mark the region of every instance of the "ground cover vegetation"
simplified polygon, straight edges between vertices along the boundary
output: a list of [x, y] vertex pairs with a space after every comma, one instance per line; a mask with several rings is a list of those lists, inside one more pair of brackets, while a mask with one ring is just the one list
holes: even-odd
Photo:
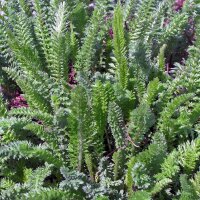
[[200, 0], [128, 0], [124, 1], [100, 0], [93, 1], [82, 0], [8, 0], [1, 2], [0, 31], [0, 65], [1, 85], [0, 108], [0, 199], [5, 200], [69, 200], [87, 199], [96, 200], [120, 199], [139, 200], [200, 200], [200, 192], [200, 62]]

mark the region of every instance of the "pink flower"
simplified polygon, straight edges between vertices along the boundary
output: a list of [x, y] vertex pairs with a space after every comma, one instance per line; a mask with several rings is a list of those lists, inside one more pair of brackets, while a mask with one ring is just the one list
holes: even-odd
[[26, 102], [25, 98], [21, 95], [18, 96], [13, 98], [10, 103], [9, 106], [11, 108], [17, 108], [24, 107], [28, 107], [27, 100]]
[[77, 81], [75, 79], [76, 74], [75, 70], [72, 63], [71, 65], [70, 63], [69, 68], [68, 82], [71, 86], [72, 85], [77, 84]]
[[113, 29], [111, 27], [109, 30], [109, 35], [111, 38], [112, 40], [113, 38], [113, 34], [114, 36]]
[[181, 10], [185, 1], [186, 0], [175, 0], [175, 3], [173, 7], [174, 10], [177, 11]]

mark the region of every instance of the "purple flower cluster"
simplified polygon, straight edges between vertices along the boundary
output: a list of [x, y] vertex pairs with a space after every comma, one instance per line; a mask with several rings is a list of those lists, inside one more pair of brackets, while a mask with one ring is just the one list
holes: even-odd
[[176, 12], [177, 11], [181, 10], [185, 1], [186, 0], [175, 0], [175, 2], [173, 8]]
[[11, 99], [9, 106], [11, 108], [17, 108], [24, 107], [28, 107], [27, 101], [25, 99], [20, 93], [17, 97], [16, 95], [13, 99]]
[[113, 29], [111, 27], [109, 30], [109, 35], [112, 40], [113, 38], [113, 34], [114, 36]]
[[69, 69], [68, 82], [69, 86], [73, 87], [73, 85], [77, 84], [77, 81], [75, 79], [76, 74], [73, 64], [71, 64], [69, 65]]

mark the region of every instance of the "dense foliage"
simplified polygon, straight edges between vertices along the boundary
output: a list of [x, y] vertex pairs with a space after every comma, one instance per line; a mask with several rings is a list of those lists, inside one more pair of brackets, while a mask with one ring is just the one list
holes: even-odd
[[108, 0], [97, 0], [93, 2], [85, 0], [8, 0], [1, 3], [0, 33], [0, 63], [1, 71], [0, 125], [0, 200], [34, 200], [41, 199], [46, 200], [77, 199], [109, 200], [129, 199], [134, 200], [196, 200], [200, 199], [200, 46], [200, 0], [194, 0], [176, 1], [172, 0], [128, 0], [119, 2]]

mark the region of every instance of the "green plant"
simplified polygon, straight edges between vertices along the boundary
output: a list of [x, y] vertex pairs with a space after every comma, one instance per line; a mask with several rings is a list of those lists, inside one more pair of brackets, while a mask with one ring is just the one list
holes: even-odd
[[[97, 0], [91, 5], [89, 1], [33, 0], [25, 0], [13, 1], [8, 0], [1, 8], [4, 12], [0, 22], [0, 61], [1, 69], [21, 90], [29, 107], [9, 108], [2, 92], [0, 99], [0, 172], [0, 199], [136, 199], [140, 200], [159, 199], [198, 199], [200, 194], [199, 181], [199, 162], [200, 154], [199, 125], [200, 109], [199, 98], [200, 84], [199, 51], [200, 39], [199, 0], [186, 0], [181, 10], [177, 11], [173, 10], [174, 0], [141, 0], [119, 1], [115, 4], [108, 0]], [[173, 78], [165, 70], [169, 59], [178, 49], [187, 50], [188, 56]], [[183, 32], [190, 26], [188, 19], [193, 20], [195, 27], [195, 40], [191, 46], [184, 43], [186, 39]], [[71, 84], [70, 78], [76, 80]], [[173, 61], [174, 67], [178, 59]], [[165, 23], [166, 18], [170, 23]]]

